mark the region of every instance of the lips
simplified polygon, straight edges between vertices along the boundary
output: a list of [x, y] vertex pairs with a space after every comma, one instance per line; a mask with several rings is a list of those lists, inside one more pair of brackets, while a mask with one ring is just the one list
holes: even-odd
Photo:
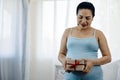
[[81, 24], [83, 28], [84, 27], [88, 25], [87, 24]]

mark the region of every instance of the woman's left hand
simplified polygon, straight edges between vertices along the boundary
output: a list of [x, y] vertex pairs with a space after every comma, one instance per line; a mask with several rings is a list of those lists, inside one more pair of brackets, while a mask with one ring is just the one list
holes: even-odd
[[93, 65], [93, 61], [91, 60], [86, 60], [86, 66], [84, 70], [82, 71], [86, 73], [87, 73], [92, 69]]

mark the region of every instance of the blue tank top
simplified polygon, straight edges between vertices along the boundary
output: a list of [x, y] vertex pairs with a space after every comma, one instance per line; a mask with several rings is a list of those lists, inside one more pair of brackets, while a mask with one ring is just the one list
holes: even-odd
[[96, 30], [94, 30], [93, 35], [93, 36], [85, 38], [79, 38], [71, 36], [72, 30], [71, 28], [70, 33], [67, 40], [67, 53], [66, 57], [68, 58], [77, 59], [96, 59], [98, 56], [98, 52], [97, 54], [98, 51], [98, 47], [99, 49], [98, 44], [98, 43], [95, 37]]

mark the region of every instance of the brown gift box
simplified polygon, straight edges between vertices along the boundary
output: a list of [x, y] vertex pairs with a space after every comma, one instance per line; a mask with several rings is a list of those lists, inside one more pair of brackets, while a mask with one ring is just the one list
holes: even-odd
[[86, 60], [81, 60], [71, 59], [67, 59], [66, 70], [71, 71], [83, 71], [85, 68], [86, 64]]

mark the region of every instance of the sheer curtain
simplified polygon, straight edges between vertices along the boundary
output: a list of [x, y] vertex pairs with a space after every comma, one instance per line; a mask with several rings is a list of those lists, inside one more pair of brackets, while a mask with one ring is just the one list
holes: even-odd
[[118, 71], [117, 76], [117, 80], [120, 80], [120, 61], [119, 59], [118, 66]]
[[25, 78], [25, 72], [26, 56], [26, 41], [27, 25], [27, 0], [0, 0], [0, 80], [24, 80]]
[[[31, 47], [30, 48], [30, 80], [54, 80], [55, 74], [54, 76], [54, 71], [55, 65], [60, 65], [60, 63], [57, 58], [60, 45], [61, 37], [65, 28], [70, 27], [76, 26], [76, 8], [79, 3], [83, 1], [88, 1], [92, 2], [95, 6], [96, 10], [96, 14], [92, 24], [92, 26], [103, 31], [106, 36], [108, 43], [109, 44], [113, 60], [113, 61], [118, 60], [120, 55], [119, 56], [120, 48], [119, 50], [120, 44], [119, 46], [120, 40], [120, 38], [117, 36], [119, 32], [120, 27], [119, 29], [120, 22], [119, 24], [120, 10], [119, 12], [120, 4], [119, 6], [120, 0], [31, 0], [30, 5], [30, 19], [29, 24], [31, 29], [30, 30], [31, 37], [30, 38], [31, 41], [30, 42]], [[99, 56], [101, 56], [100, 53]]]

